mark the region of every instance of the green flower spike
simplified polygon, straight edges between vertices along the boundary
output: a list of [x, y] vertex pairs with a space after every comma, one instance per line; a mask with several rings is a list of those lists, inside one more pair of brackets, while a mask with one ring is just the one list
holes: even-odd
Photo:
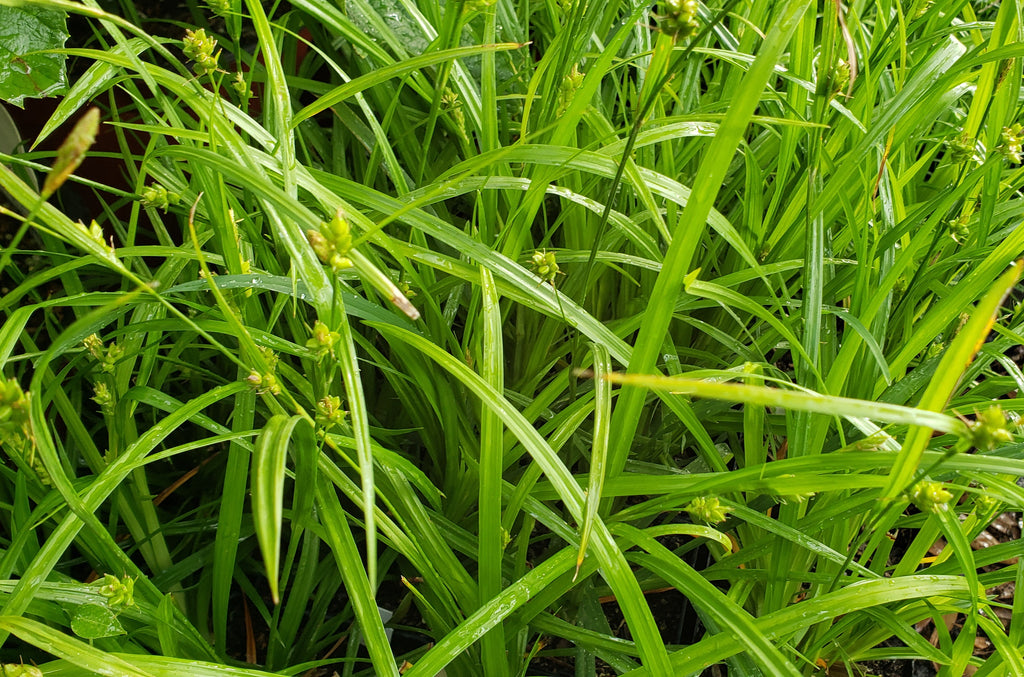
[[725, 520], [730, 509], [721, 505], [719, 499], [713, 496], [697, 497], [684, 508], [690, 515], [692, 519], [708, 523], [719, 523]]
[[990, 451], [997, 447], [1011, 443], [1014, 439], [1012, 430], [1003, 411], [999, 405], [992, 405], [987, 409], [977, 414], [974, 422], [968, 422], [969, 433], [961, 446], [975, 447], [981, 450]]
[[313, 328], [312, 337], [306, 343], [306, 348], [317, 351], [318, 356], [322, 357], [329, 353], [333, 354], [334, 347], [340, 339], [340, 333], [332, 331], [321, 321], [317, 320]]
[[106, 598], [109, 606], [118, 607], [130, 607], [135, 605], [133, 596], [134, 588], [134, 581], [131, 577], [125, 576], [121, 579], [109, 574], [105, 574], [103, 578], [92, 583], [92, 585], [97, 586], [99, 594]]
[[851, 70], [849, 65], [844, 59], [838, 59], [834, 67], [823, 73], [819, 77], [819, 81], [817, 92], [820, 96], [826, 97], [830, 100], [843, 91], [849, 86], [851, 74]]
[[104, 372], [109, 373], [113, 372], [116, 367], [117, 362], [124, 357], [125, 351], [124, 347], [114, 343], [105, 348], [103, 342], [95, 333], [83, 339], [83, 344], [86, 349], [95, 360], [100, 363], [101, 368]]
[[68, 136], [58, 149], [54, 163], [46, 178], [40, 195], [44, 200], [50, 197], [73, 173], [85, 158], [86, 153], [95, 141], [98, 132], [100, 121], [100, 113], [98, 108], [92, 107], [77, 122]]
[[114, 412], [114, 399], [106, 383], [100, 382], [94, 386], [94, 395], [91, 399], [99, 405], [102, 413], [106, 415], [112, 415]]
[[322, 223], [319, 230], [307, 230], [307, 238], [322, 263], [330, 266], [334, 272], [351, 267], [353, 262], [347, 257], [352, 245], [350, 226], [339, 208], [331, 221]]
[[225, 17], [227, 16], [231, 9], [231, 0], [206, 0], [206, 3], [212, 12], [218, 16]]
[[466, 140], [465, 121], [464, 113], [462, 109], [462, 103], [457, 93], [447, 87], [440, 100], [441, 110], [446, 111], [452, 119], [461, 136]]
[[326, 429], [329, 429], [342, 423], [348, 412], [341, 408], [341, 401], [339, 397], [335, 396], [328, 396], [319, 400], [316, 404], [316, 421]]
[[697, 18], [698, 6], [696, 0], [666, 0], [665, 6], [667, 11], [662, 22], [662, 29], [676, 40], [689, 37], [697, 32], [699, 25]]
[[183, 52], [187, 59], [194, 61], [193, 70], [199, 74], [210, 74], [217, 70], [220, 51], [214, 52], [217, 46], [217, 39], [207, 36], [204, 29], [193, 30], [186, 30], [186, 34], [183, 40]]
[[560, 84], [558, 94], [558, 99], [557, 116], [562, 116], [572, 103], [576, 92], [581, 86], [586, 75], [580, 71], [577, 64], [574, 64], [569, 73], [564, 76]]
[[83, 344], [87, 351], [98, 361], [102, 361], [105, 356], [104, 346], [102, 340], [94, 333], [83, 339]]
[[159, 184], [152, 184], [143, 189], [141, 196], [143, 206], [150, 208], [156, 208], [161, 210], [166, 213], [169, 207], [176, 204], [180, 201], [180, 196], [176, 193], [169, 191], [163, 186]]
[[923, 480], [914, 485], [910, 492], [910, 500], [923, 512], [937, 513], [948, 509], [952, 494], [944, 488], [942, 483], [929, 480]]
[[1015, 164], [1020, 164], [1022, 161], [1022, 142], [1024, 142], [1024, 128], [1019, 122], [1009, 127], [1004, 127], [1000, 139], [1000, 144], [998, 148], [1001, 153]]
[[969, 227], [969, 223], [971, 218], [971, 214], [963, 214], [948, 223], [951, 238], [958, 244], [963, 245], [968, 239], [971, 232]]
[[562, 274], [556, 260], [556, 253], [538, 250], [531, 256], [531, 269], [542, 281], [553, 285], [557, 275]]
[[5, 381], [0, 379], [0, 441], [5, 441], [22, 434], [27, 434], [29, 425], [29, 396], [22, 389], [18, 381], [13, 378]]
[[245, 379], [249, 386], [258, 394], [269, 394], [276, 395], [280, 394], [281, 390], [280, 386], [275, 376], [271, 373], [261, 374], [253, 369]]

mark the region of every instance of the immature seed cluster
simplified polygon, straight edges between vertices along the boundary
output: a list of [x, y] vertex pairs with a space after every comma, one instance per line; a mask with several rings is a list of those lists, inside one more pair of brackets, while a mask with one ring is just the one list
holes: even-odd
[[730, 509], [728, 507], [721, 505], [719, 498], [714, 496], [695, 497], [684, 509], [690, 514], [692, 519], [710, 524], [719, 523], [725, 520]]
[[331, 267], [334, 272], [353, 266], [348, 256], [352, 246], [352, 238], [349, 224], [340, 208], [330, 222], [322, 222], [318, 231], [310, 229], [306, 231], [307, 238], [321, 262]]
[[218, 43], [215, 38], [207, 36], [204, 29], [186, 30], [186, 34], [183, 40], [183, 53], [189, 60], [194, 61], [193, 70], [199, 74], [210, 74], [217, 70], [220, 51], [214, 52]]
[[0, 379], [0, 442], [6, 441], [11, 436], [16, 436], [26, 432], [29, 424], [29, 401], [28, 394], [23, 391], [19, 383], [13, 378], [5, 381]]
[[144, 188], [141, 193], [142, 203], [146, 207], [159, 209], [166, 213], [169, 207], [178, 203], [181, 197], [176, 193], [168, 190], [161, 184], [154, 183]]
[[556, 253], [538, 250], [531, 256], [531, 270], [544, 282], [553, 285], [557, 275], [562, 274], [556, 260]]
[[699, 25], [697, 18], [698, 6], [696, 0], [665, 0], [666, 13], [663, 18], [661, 27], [663, 31], [677, 39], [689, 37], [697, 32]]

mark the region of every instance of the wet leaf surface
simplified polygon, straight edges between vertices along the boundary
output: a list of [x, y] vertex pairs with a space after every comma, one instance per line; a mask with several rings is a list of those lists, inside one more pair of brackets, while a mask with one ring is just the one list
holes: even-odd
[[32, 7], [14, 7], [0, 6], [0, 99], [21, 107], [25, 98], [50, 96], [62, 93], [67, 89], [66, 58], [62, 55], [42, 51], [62, 48], [69, 36], [66, 26], [65, 14]]

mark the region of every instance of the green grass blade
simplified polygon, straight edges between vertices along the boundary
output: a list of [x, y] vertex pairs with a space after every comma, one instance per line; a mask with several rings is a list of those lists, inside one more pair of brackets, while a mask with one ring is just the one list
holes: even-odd
[[272, 599], [275, 604], [280, 602], [278, 585], [280, 566], [281, 536], [283, 516], [285, 470], [289, 445], [293, 443], [292, 436], [296, 436], [295, 444], [311, 445], [313, 441], [311, 435], [301, 435], [296, 426], [304, 421], [302, 417], [294, 416], [275, 415], [267, 421], [255, 443], [251, 473], [253, 520], [264, 561]]

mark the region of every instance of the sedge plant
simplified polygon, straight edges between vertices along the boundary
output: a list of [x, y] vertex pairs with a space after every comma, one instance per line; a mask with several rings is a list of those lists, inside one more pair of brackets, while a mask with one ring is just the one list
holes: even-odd
[[[4, 248], [0, 308], [0, 639], [4, 674], [529, 676], [861, 674], [873, 660], [919, 660], [948, 675], [1024, 674], [1024, 604], [1000, 593], [1023, 582], [1019, 530], [983, 551], [971, 545], [998, 517], [1024, 510], [1024, 447], [1018, 441], [1022, 316], [1021, 22], [1018, 4], [960, 0], [589, 3], [579, 0], [191, 2], [188, 20], [149, 24], [128, 0], [117, 9], [88, 0], [26, 0], [39, 8], [75, 14], [92, 28], [62, 50], [79, 76], [23, 154], [4, 157], [0, 178], [19, 237]], [[87, 179], [88, 159], [66, 181], [100, 198], [92, 227], [71, 220], [59, 194], [42, 196], [11, 167], [46, 171], [54, 157], [33, 147], [91, 105], [114, 136], [121, 174]]]

